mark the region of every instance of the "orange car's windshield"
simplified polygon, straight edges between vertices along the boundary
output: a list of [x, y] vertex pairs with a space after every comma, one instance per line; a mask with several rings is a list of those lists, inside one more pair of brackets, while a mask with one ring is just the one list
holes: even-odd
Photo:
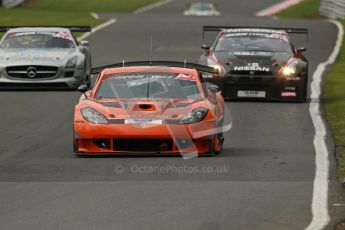
[[183, 98], [200, 99], [201, 97], [199, 89], [196, 81], [195, 76], [189, 74], [167, 73], [139, 73], [112, 74], [105, 76], [96, 94], [96, 98]]

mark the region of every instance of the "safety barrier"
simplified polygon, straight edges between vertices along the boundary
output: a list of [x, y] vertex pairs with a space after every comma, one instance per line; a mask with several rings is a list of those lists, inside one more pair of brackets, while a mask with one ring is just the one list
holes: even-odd
[[25, 2], [25, 0], [0, 0], [0, 6], [4, 7], [5, 8], [12, 8], [17, 6]]
[[321, 15], [326, 16], [330, 18], [336, 19], [337, 18], [345, 18], [345, 0], [321, 0], [320, 7], [320, 9], [319, 10]]

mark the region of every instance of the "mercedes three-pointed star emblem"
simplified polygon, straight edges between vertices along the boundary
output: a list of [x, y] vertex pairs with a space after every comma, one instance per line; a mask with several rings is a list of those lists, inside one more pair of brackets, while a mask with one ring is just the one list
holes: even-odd
[[33, 78], [37, 76], [37, 69], [34, 67], [29, 67], [27, 70], [27, 76], [31, 78]]

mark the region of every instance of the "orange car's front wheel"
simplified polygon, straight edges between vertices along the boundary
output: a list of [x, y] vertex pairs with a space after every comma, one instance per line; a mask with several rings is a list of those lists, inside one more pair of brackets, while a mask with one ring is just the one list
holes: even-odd
[[215, 134], [211, 140], [209, 140], [209, 143], [208, 152], [204, 154], [198, 156], [214, 156], [221, 153], [222, 152], [224, 139], [222, 134]]
[[215, 136], [214, 139], [214, 151], [216, 154], [220, 154], [222, 152], [224, 140], [223, 133], [221, 133], [213, 135]]

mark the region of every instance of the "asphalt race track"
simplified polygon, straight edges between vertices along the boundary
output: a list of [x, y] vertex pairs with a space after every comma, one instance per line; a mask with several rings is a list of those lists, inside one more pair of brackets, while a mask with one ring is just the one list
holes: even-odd
[[[267, 230], [304, 229], [311, 222], [311, 203], [315, 171], [314, 128], [309, 113], [309, 104], [292, 103], [228, 102], [227, 106], [233, 117], [233, 128], [225, 137], [225, 149], [221, 155], [211, 158], [207, 157], [184, 160], [179, 157], [122, 157], [76, 158], [72, 151], [72, 125], [74, 106], [80, 96], [79, 92], [63, 91], [16, 91], [1, 91], [0, 96], [1, 111], [0, 140], [0, 230], [29, 229], [121, 229], [196, 229], [200, 230], [237, 229], [262, 229]], [[197, 61], [201, 53], [203, 24], [214, 25], [272, 26], [307, 27], [310, 31], [307, 56], [310, 62], [309, 79], [319, 63], [327, 60], [334, 47], [337, 31], [335, 25], [322, 21], [288, 21], [257, 18], [253, 16], [256, 12], [278, 1], [270, 0], [255, 1], [216, 0], [222, 16], [213, 18], [187, 17], [182, 15], [187, 1], [177, 0], [141, 14], [103, 14], [103, 19], [116, 18], [117, 22], [89, 37], [93, 54], [93, 64], [96, 66], [126, 61], [148, 60], [150, 52], [150, 37], [153, 36], [153, 60]], [[344, 216], [345, 207], [332, 205], [344, 202], [345, 198], [334, 176], [335, 163], [332, 157], [329, 199], [329, 210], [332, 217], [331, 225]], [[297, 47], [305, 45], [306, 39], [296, 35], [293, 39]], [[172, 172], [149, 172], [150, 167], [171, 168]], [[205, 43], [213, 40], [216, 34], [208, 34]], [[195, 172], [195, 168], [208, 170]], [[332, 146], [331, 137], [328, 142]]]

